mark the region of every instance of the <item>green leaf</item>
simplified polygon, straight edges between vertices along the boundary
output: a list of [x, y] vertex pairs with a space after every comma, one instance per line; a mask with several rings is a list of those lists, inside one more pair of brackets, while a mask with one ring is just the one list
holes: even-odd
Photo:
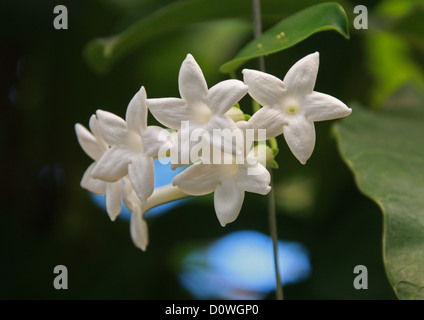
[[302, 41], [315, 33], [328, 30], [334, 30], [338, 32], [346, 38], [349, 38], [348, 23], [346, 13], [343, 8], [338, 3], [328, 2], [309, 7], [283, 20], [249, 43], [238, 53], [234, 59], [227, 62], [221, 66], [220, 71], [226, 73], [232, 73], [239, 67], [246, 62], [254, 58], [278, 52], [288, 48]]
[[388, 278], [397, 295], [401, 299], [424, 299], [424, 140], [423, 130], [424, 110], [424, 97], [415, 95], [407, 92], [394, 99], [390, 100], [391, 106], [381, 111], [374, 111], [355, 105], [352, 114], [347, 118], [340, 122], [336, 128], [336, 134], [342, 156], [354, 175], [359, 189], [378, 204], [384, 215], [384, 231], [383, 240], [384, 262]]
[[[188, 25], [221, 19], [233, 18], [242, 18], [250, 22], [252, 18], [251, 7], [251, 2], [244, 0], [181, 0], [160, 9], [152, 14], [141, 18], [120, 33], [114, 36], [98, 38], [91, 41], [85, 46], [83, 54], [88, 64], [99, 73], [106, 72], [121, 59], [144, 44], [145, 44], [159, 36], [178, 29]], [[292, 1], [281, 2], [281, 0], [264, 0], [262, 3], [262, 15], [264, 22], [270, 23], [274, 23], [280, 19], [283, 15], [298, 11], [303, 7], [318, 1], [316, 0]]]

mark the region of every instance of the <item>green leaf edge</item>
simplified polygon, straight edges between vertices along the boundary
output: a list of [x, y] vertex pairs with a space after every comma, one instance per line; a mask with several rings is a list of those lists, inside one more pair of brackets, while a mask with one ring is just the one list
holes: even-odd
[[[347, 15], [343, 7], [339, 4], [335, 2], [325, 2], [305, 9], [294, 14], [286, 18], [275, 25], [262, 34], [261, 36], [251, 41], [243, 48], [238, 53], [235, 58], [223, 64], [219, 70], [223, 73], [234, 73], [234, 71], [246, 62], [252, 59], [278, 52], [289, 48], [295, 45], [309, 37], [317, 33], [329, 30], [334, 30], [339, 33], [347, 39], [350, 38]], [[290, 25], [293, 20], [299, 19], [299, 16], [306, 15], [322, 7], [326, 7], [340, 13], [344, 24], [342, 28], [337, 25], [326, 25], [314, 30], [305, 36], [278, 49], [270, 50], [265, 50], [262, 48], [258, 48], [258, 44], [262, 44], [264, 38], [266, 37], [284, 32], [287, 24]], [[243, 56], [243, 51], [249, 51], [250, 48], [253, 48], [253, 54]]]

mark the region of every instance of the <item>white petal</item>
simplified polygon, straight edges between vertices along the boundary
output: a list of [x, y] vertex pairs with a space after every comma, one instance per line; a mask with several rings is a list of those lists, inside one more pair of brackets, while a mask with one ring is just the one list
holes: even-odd
[[316, 52], [308, 55], [301, 59], [292, 66], [287, 73], [283, 81], [286, 86], [287, 92], [293, 93], [295, 96], [299, 96], [311, 93], [314, 87], [318, 71], [319, 63], [319, 54], [320, 53]]
[[171, 138], [171, 133], [167, 130], [163, 128], [156, 126], [148, 126], [142, 134], [143, 152], [148, 156], [154, 157], [158, 155], [161, 150], [168, 150], [172, 147]]
[[257, 135], [258, 135], [257, 131], [261, 129], [266, 131], [266, 139], [272, 138], [282, 134], [284, 125], [287, 123], [283, 112], [278, 109], [268, 107], [264, 107], [259, 110], [255, 112], [248, 122], [255, 131], [255, 140], [258, 139]]
[[118, 181], [117, 182], [109, 183], [106, 184], [106, 190], [105, 194], [106, 208], [108, 214], [111, 220], [114, 221], [119, 214], [121, 210], [121, 183], [122, 182]]
[[126, 122], [121, 118], [112, 113], [105, 111], [101, 110], [97, 110], [96, 114], [99, 122], [100, 131], [102, 136], [106, 142], [110, 145], [119, 145], [125, 142], [127, 138], [128, 132]]
[[207, 84], [201, 69], [191, 54], [188, 54], [181, 67], [179, 73], [179, 87], [181, 98], [189, 105], [193, 106], [200, 103], [203, 104], [205, 103], [208, 90]]
[[232, 79], [230, 80], [222, 81], [214, 86], [210, 89], [207, 95], [207, 99], [208, 103], [210, 109], [213, 114], [222, 115], [224, 114], [240, 100], [247, 93], [248, 87], [241, 81]]
[[244, 199], [245, 193], [237, 187], [235, 180], [231, 178], [223, 180], [216, 188], [214, 195], [214, 205], [217, 216], [220, 223], [223, 227], [227, 224], [234, 221], [238, 216], [240, 212]]
[[267, 106], [271, 107], [279, 104], [279, 103], [284, 96], [285, 90], [283, 81], [276, 77], [266, 73], [254, 70], [244, 69], [242, 72], [244, 77], [244, 81], [248, 88], [249, 93], [257, 102], [263, 106]]
[[235, 179], [237, 184], [238, 188], [245, 191], [259, 194], [264, 195], [268, 194], [272, 187], [269, 186], [271, 179], [269, 171], [261, 164], [255, 160], [255, 163], [251, 165], [240, 165]]
[[312, 121], [319, 121], [330, 120], [344, 117], [350, 115], [352, 110], [349, 108], [341, 101], [336, 98], [329, 95], [317, 92], [313, 92], [306, 96], [303, 101], [302, 108], [306, 118]]
[[130, 232], [132, 240], [135, 246], [139, 248], [144, 251], [145, 251], [148, 244], [148, 229], [147, 224], [143, 218], [141, 212], [137, 212], [132, 214], [130, 224]]
[[141, 201], [136, 194], [132, 186], [132, 185], [128, 176], [127, 176], [122, 179], [122, 199], [125, 205], [130, 212], [137, 212], [142, 209], [142, 203]]
[[245, 140], [244, 137], [243, 130], [238, 127], [234, 121], [230, 118], [226, 116], [216, 116], [211, 117], [209, 122], [204, 128], [210, 133], [208, 138], [212, 138], [213, 147], [226, 153], [234, 154], [235, 155], [243, 153]]
[[313, 122], [306, 119], [302, 116], [292, 116], [288, 125], [284, 127], [284, 131], [283, 131], [285, 139], [290, 149], [296, 158], [303, 164], [308, 160], [312, 153], [315, 145], [315, 130]]
[[93, 178], [103, 180], [109, 182], [114, 182], [124, 177], [128, 172], [128, 165], [131, 160], [132, 153], [125, 149], [113, 146], [97, 161], [92, 173]]
[[89, 122], [89, 126], [92, 133], [96, 139], [99, 146], [103, 151], [104, 153], [109, 147], [107, 143], [106, 143], [101, 135], [99, 125], [98, 120], [95, 114], [93, 114], [90, 118]]
[[200, 163], [198, 164], [194, 164], [189, 167], [174, 177], [173, 182], [173, 186], [178, 186], [181, 191], [190, 195], [195, 195], [195, 196], [208, 194], [214, 191], [217, 184], [228, 174], [227, 165], [220, 165], [206, 164]]
[[94, 161], [88, 168], [85, 172], [82, 179], [80, 184], [82, 188], [83, 188], [92, 192], [96, 194], [105, 194], [107, 182], [98, 179], [94, 179], [92, 176], [92, 171], [96, 163]]
[[98, 160], [104, 152], [105, 150], [98, 144], [97, 140], [90, 131], [88, 131], [85, 127], [78, 123], [76, 124], [75, 125], [75, 130], [77, 137], [79, 143], [81, 147], [88, 156], [94, 160]]
[[129, 130], [133, 131], [139, 134], [146, 129], [147, 121], [147, 116], [146, 95], [145, 88], [142, 86], [138, 92], [134, 95], [129, 104], [127, 108], [126, 117], [126, 122]]
[[147, 99], [146, 103], [150, 111], [157, 120], [163, 125], [172, 129], [178, 130], [181, 126], [181, 121], [187, 121], [191, 119], [191, 112], [190, 108], [188, 108], [183, 100], [178, 98], [159, 98], [157, 99]]
[[153, 158], [147, 157], [142, 153], [138, 155], [133, 157], [131, 162], [128, 167], [128, 174], [132, 185], [137, 195], [141, 201], [146, 201], [149, 196], [153, 193], [154, 187], [154, 167]]

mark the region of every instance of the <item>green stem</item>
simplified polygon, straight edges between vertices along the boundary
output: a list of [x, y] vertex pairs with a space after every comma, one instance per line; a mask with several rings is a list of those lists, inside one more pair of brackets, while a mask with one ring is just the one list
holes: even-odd
[[[273, 179], [272, 168], [270, 168], [271, 182], [270, 181], [271, 190], [268, 196], [268, 215], [270, 232], [272, 240], [273, 245], [274, 263], [276, 278], [276, 300], [283, 300], [283, 292], [279, 270], [278, 263], [278, 239], [277, 226], [275, 204], [275, 196], [273, 183]], [[261, 14], [260, 7], [260, 0], [252, 0], [253, 15], [254, 25], [254, 34], [255, 38], [260, 36], [262, 32]], [[265, 72], [265, 64], [264, 57], [260, 55], [259, 60], [259, 67], [260, 71]], [[276, 144], [276, 139], [270, 140], [271, 148], [278, 150], [278, 146]], [[254, 106], [255, 109], [255, 103]]]

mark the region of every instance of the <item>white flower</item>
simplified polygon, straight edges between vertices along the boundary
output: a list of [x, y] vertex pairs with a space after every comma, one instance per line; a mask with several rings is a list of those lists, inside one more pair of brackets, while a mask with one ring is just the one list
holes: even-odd
[[135, 246], [145, 251], [148, 244], [148, 229], [146, 221], [144, 219], [144, 214], [152, 208], [165, 203], [188, 197], [188, 195], [184, 193], [176, 187], [169, 185], [155, 189], [152, 195], [145, 202], [140, 200], [136, 194], [128, 178], [124, 176], [123, 180], [122, 197], [125, 205], [132, 214], [130, 224], [130, 231], [131, 237]]
[[287, 73], [283, 81], [266, 73], [247, 69], [243, 69], [244, 81], [248, 86], [249, 94], [263, 107], [249, 119], [249, 124], [255, 129], [267, 129], [267, 139], [274, 137], [283, 133], [289, 147], [297, 159], [304, 165], [313, 152], [315, 141], [315, 135], [314, 122], [339, 118], [348, 116], [352, 110], [339, 100], [329, 95], [313, 91], [319, 66], [319, 53], [317, 52], [303, 58], [293, 65]]
[[126, 115], [126, 121], [119, 117], [111, 113], [100, 110], [96, 112], [99, 123], [100, 131], [104, 139], [111, 147], [97, 162], [91, 173], [93, 178], [111, 182], [117, 181], [128, 174], [132, 185], [138, 197], [144, 202], [151, 195], [154, 189], [154, 171], [153, 158], [163, 144], [169, 143], [169, 141], [159, 142], [158, 135], [163, 129], [156, 126], [151, 126], [147, 127], [147, 120], [146, 95], [144, 87], [141, 87], [129, 103]]
[[105, 194], [106, 208], [109, 216], [112, 221], [114, 221], [121, 211], [121, 182], [119, 181], [109, 183], [104, 181], [92, 178], [92, 171], [97, 162], [100, 158], [109, 148], [109, 147], [100, 134], [98, 126], [98, 121], [95, 115], [92, 115], [89, 122], [90, 131], [80, 124], [76, 123], [75, 128], [76, 134], [81, 147], [95, 162], [92, 163], [85, 172], [81, 181], [81, 186], [90, 191], [97, 194]]
[[131, 183], [126, 176], [123, 180], [122, 197], [123, 201], [128, 210], [132, 212], [130, 223], [130, 234], [134, 245], [144, 251], [145, 251], [148, 244], [148, 227], [146, 222], [143, 217], [145, 212], [143, 209], [143, 204], [139, 198], [136, 194]]
[[[203, 129], [211, 135], [213, 129], [222, 129], [239, 130], [234, 121], [226, 114], [247, 92], [247, 87], [242, 81], [236, 80], [229, 80], [223, 81], [208, 89], [207, 83], [201, 70], [192, 55], [188, 54], [180, 69], [179, 76], [179, 89], [181, 98], [166, 98], [148, 99], [146, 102], [150, 111], [159, 122], [168, 127], [179, 131], [177, 136], [179, 145], [183, 145], [185, 141], [182, 141], [181, 130], [182, 122], [189, 121], [190, 132], [195, 129]], [[190, 145], [187, 149], [183, 150], [176, 144], [170, 152], [189, 153], [193, 145], [197, 141], [189, 141]], [[180, 159], [189, 159], [188, 154], [182, 154]], [[236, 152], [235, 147], [230, 143], [231, 148], [230, 152]]]
[[214, 192], [214, 207], [219, 221], [222, 226], [234, 221], [238, 216], [244, 200], [245, 191], [266, 195], [270, 190], [270, 175], [266, 168], [255, 159], [247, 155], [243, 164], [237, 164], [234, 155], [226, 155], [233, 158], [233, 163], [229, 164], [207, 164], [202, 162], [193, 164], [182, 172], [177, 175], [173, 180], [173, 184], [185, 193], [196, 196], [208, 194]]

